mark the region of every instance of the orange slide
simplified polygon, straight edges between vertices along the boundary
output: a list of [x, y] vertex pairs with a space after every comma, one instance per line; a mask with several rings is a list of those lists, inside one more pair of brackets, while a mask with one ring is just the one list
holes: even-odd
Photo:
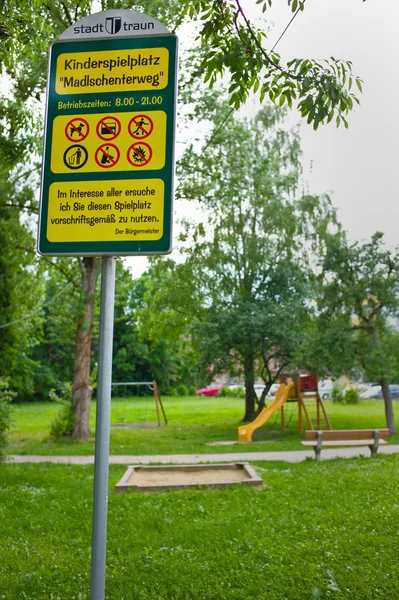
[[277, 411], [287, 400], [290, 396], [290, 394], [295, 387], [292, 381], [287, 384], [282, 384], [278, 387], [275, 398], [271, 404], [263, 409], [261, 413], [256, 418], [254, 421], [246, 425], [240, 426], [238, 429], [238, 434], [239, 442], [251, 442], [254, 430], [264, 425], [271, 415]]

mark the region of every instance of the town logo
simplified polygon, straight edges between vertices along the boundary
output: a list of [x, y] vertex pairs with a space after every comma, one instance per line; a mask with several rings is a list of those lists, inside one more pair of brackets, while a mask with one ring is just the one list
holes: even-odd
[[122, 24], [122, 18], [120, 17], [107, 17], [105, 21], [105, 27], [106, 31], [110, 34], [116, 34], [120, 31]]

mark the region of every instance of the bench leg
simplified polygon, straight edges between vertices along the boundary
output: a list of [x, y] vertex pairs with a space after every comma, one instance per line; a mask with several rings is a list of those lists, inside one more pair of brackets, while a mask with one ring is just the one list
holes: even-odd
[[322, 437], [322, 432], [318, 430], [317, 435], [317, 444], [314, 448], [315, 454], [315, 460], [318, 462], [322, 461], [321, 460]]
[[373, 444], [369, 446], [371, 453], [371, 457], [376, 457], [379, 446], [379, 436], [380, 438], [379, 432], [378, 430], [374, 430], [374, 442]]

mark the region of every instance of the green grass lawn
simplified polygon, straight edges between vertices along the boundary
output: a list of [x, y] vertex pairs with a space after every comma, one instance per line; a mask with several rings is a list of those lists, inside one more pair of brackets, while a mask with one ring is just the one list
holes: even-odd
[[[399, 455], [359, 459], [327, 461], [319, 464], [309, 460], [301, 464], [254, 463], [265, 484], [263, 491], [236, 486], [221, 490], [200, 489], [154, 494], [114, 494], [113, 487], [124, 471], [124, 467], [112, 466], [110, 470], [107, 575], [107, 600], [310, 600], [314, 599], [355, 600], [394, 600], [399, 598], [399, 561], [398, 495]], [[54, 465], [22, 465], [2, 464], [0, 468], [0, 598], [6, 600], [89, 600], [93, 467]]]
[[[316, 463], [312, 459], [292, 466], [285, 463], [253, 463], [264, 480], [265, 488], [260, 490], [236, 486], [221, 490], [198, 489], [154, 494], [114, 494], [114, 486], [126, 468], [122, 466], [110, 466], [107, 577], [107, 600], [306, 600], [310, 599], [359, 600], [399, 600], [399, 562], [398, 494], [399, 455], [381, 456], [374, 459], [364, 458]], [[22, 465], [5, 463], [0, 466], [0, 600], [89, 600], [93, 467], [42, 464]], [[189, 398], [164, 398], [169, 426], [151, 429], [111, 429], [111, 452], [115, 454], [195, 453], [295, 449], [301, 448], [294, 405], [288, 407], [286, 417], [294, 410], [285, 435], [279, 433], [279, 420], [273, 418], [259, 434], [262, 441], [234, 446], [207, 446], [208, 441], [235, 440], [243, 411], [243, 400], [231, 398]], [[90, 454], [94, 452], [93, 440], [85, 442], [49, 442], [49, 427], [58, 410], [55, 404], [15, 405], [9, 452], [48, 454]], [[355, 406], [325, 405], [334, 428], [364, 428], [385, 426], [382, 401], [368, 401]], [[112, 424], [155, 421], [154, 400], [130, 398], [112, 400]], [[94, 432], [95, 406], [93, 402], [91, 419]]]
[[[169, 424], [158, 428], [144, 429], [111, 429], [111, 454], [147, 454], [200, 453], [220, 453], [244, 451], [267, 451], [303, 449], [300, 442], [303, 437], [298, 434], [297, 403], [288, 404], [286, 410], [287, 431], [281, 435], [279, 415], [273, 415], [267, 424], [256, 432], [253, 443], [230, 446], [209, 446], [210, 441], [237, 440], [237, 432], [244, 410], [244, 400], [239, 398], [165, 397], [163, 400]], [[12, 454], [30, 454], [85, 455], [94, 453], [94, 439], [83, 442], [64, 440], [56, 442], [49, 440], [50, 423], [59, 410], [59, 405], [52, 403], [13, 405], [13, 421], [8, 452]], [[325, 405], [334, 429], [355, 429], [385, 426], [384, 406], [382, 401], [365, 401], [353, 406], [335, 405], [327, 401]], [[113, 424], [157, 422], [153, 398], [112, 398], [111, 420]], [[91, 412], [91, 427], [94, 436], [96, 405], [93, 401]], [[399, 443], [399, 435], [389, 439], [390, 443]], [[399, 416], [399, 403], [394, 403], [395, 414]]]

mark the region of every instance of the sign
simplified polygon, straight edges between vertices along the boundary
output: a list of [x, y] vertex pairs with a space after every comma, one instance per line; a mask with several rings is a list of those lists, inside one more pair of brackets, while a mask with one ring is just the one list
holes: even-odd
[[59, 36], [59, 40], [71, 40], [104, 38], [106, 37], [115, 38], [141, 36], [149, 35], [168, 34], [168, 29], [160, 22], [154, 18], [146, 14], [127, 9], [118, 9], [99, 12], [83, 18], [71, 26]]
[[50, 53], [38, 251], [44, 255], [87, 256], [164, 254], [171, 251], [171, 230], [173, 189], [176, 86], [177, 38], [155, 19], [131, 10], [98, 13], [83, 19], [69, 28], [52, 47]]

